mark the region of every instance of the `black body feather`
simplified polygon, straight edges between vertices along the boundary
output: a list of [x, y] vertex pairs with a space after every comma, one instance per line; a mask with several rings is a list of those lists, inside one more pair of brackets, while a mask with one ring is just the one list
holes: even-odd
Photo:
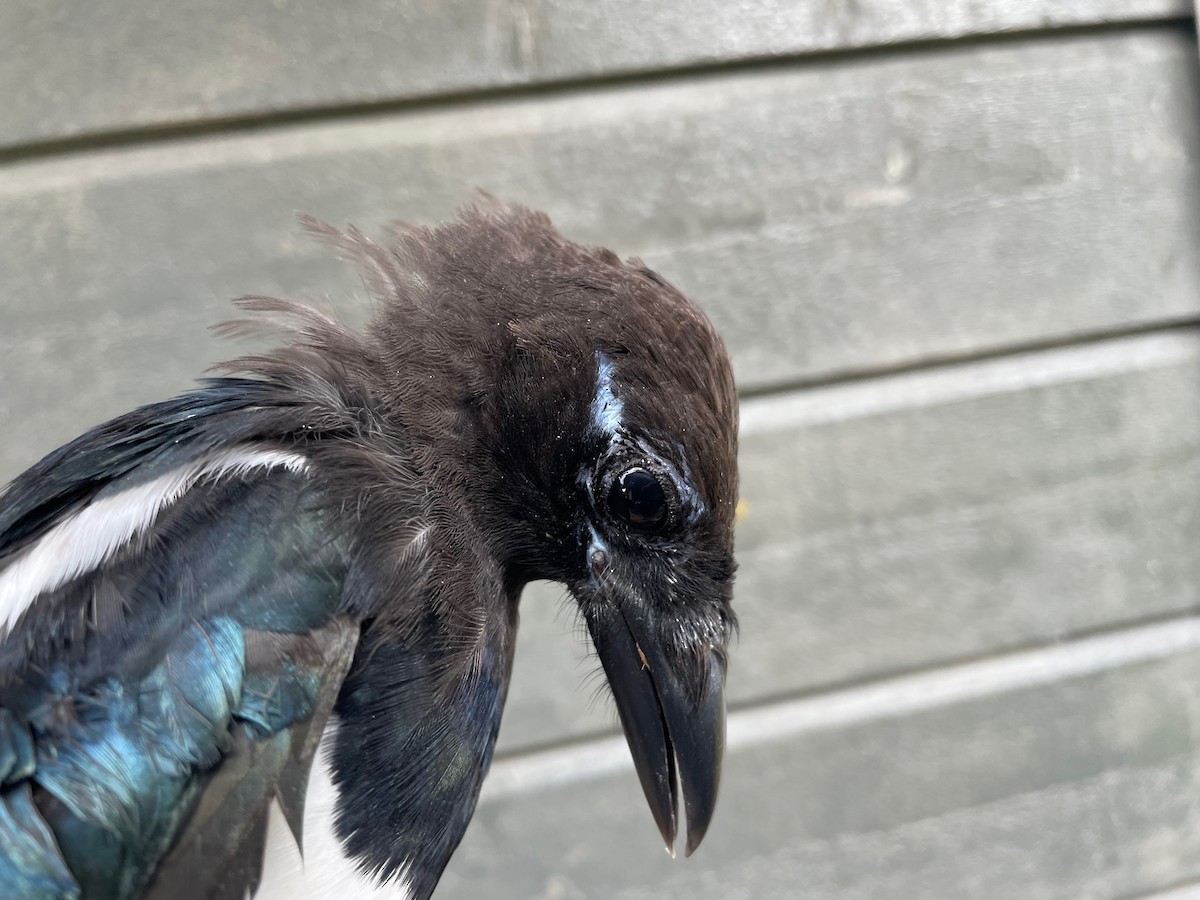
[[[157, 490], [178, 472], [200, 472], [126, 541], [68, 580], [47, 584], [0, 638], [0, 895], [38, 897], [241, 897], [258, 884], [268, 807], [276, 801], [299, 838], [306, 778], [329, 715], [340, 721], [331, 761], [340, 796], [336, 831], [361, 870], [381, 879], [402, 878], [415, 898], [428, 898], [467, 825], [492, 755], [510, 670], [519, 590], [534, 577], [560, 580], [575, 592], [611, 678], [648, 797], [668, 843], [675, 837], [675, 787], [661, 774], [679, 760], [694, 842], [703, 834], [714, 797], [724, 719], [717, 720], [731, 613], [733, 507], [736, 501], [736, 397], [725, 351], [706, 319], [672, 287], [641, 265], [567, 242], [538, 214], [487, 203], [434, 230], [398, 227], [389, 244], [307, 223], [359, 264], [382, 306], [362, 336], [297, 303], [249, 297], [240, 304], [288, 335], [283, 348], [227, 366], [247, 376], [210, 379], [194, 392], [117, 418], [47, 456], [0, 494], [0, 585], [39, 549], [89, 512]], [[651, 473], [666, 505], [654, 532], [617, 519], [602, 495], [630, 465]], [[644, 750], [646, 708], [666, 749]], [[692, 779], [684, 757], [694, 750], [709, 770]], [[596, 630], [612, 627], [626, 636], [610, 642]]]

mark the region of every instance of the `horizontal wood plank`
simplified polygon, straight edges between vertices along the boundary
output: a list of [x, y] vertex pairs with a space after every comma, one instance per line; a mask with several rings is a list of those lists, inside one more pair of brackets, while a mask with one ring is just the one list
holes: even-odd
[[356, 0], [331, 6], [318, 0], [285, 0], [271, 3], [203, 2], [83, 4], [52, 0], [12, 0], [0, 6], [0, 90], [6, 101], [0, 121], [0, 147], [106, 132], [403, 100], [494, 88], [909, 41], [1119, 21], [1133, 22], [1188, 15], [1188, 0], [1069, 0], [1047, 4], [1038, 0], [985, 4], [964, 0], [940, 2], [877, 0], [832, 4], [822, 0], [761, 0], [749, 5], [712, 0], [686, 4], [649, 4], [633, 1], [540, 0], [423, 2], [419, 0]]
[[616, 744], [554, 750], [538, 760], [547, 777], [540, 784], [525, 759], [499, 763], [465, 840], [443, 879], [441, 897], [571, 897], [810, 898], [814, 900], [865, 900], [883, 897], [920, 897], [932, 900], [1114, 900], [1147, 894], [1200, 877], [1200, 753], [1194, 739], [1200, 719], [1200, 621], [1186, 620], [747, 712], [730, 719], [730, 749], [717, 814], [703, 846], [690, 860], [666, 858], [633, 774]]
[[[1200, 429], [1200, 334], [1189, 332], [1129, 338], [751, 401], [743, 405], [741, 467], [746, 514], [738, 530], [739, 573], [734, 596], [742, 627], [732, 655], [729, 694], [734, 706], [945, 663], [1194, 609], [1200, 601]], [[587, 646], [572, 606], [557, 588], [541, 587], [522, 602], [522, 629], [501, 742], [510, 750], [615, 728], [594, 657], [582, 662]]]
[[642, 254], [703, 303], [727, 337], [743, 388], [758, 388], [1030, 342], [1053, 341], [1200, 313], [1200, 94], [1194, 41], [1180, 30], [1152, 29], [767, 71], [716, 75], [650, 88], [622, 88], [319, 126], [290, 127], [219, 139], [189, 139], [154, 148], [107, 151], [0, 168], [0, 421], [27, 437], [0, 449], [0, 473], [10, 475], [90, 423], [181, 388], [213, 361], [241, 351], [206, 338], [205, 327], [232, 314], [226, 298], [249, 292], [334, 297], [341, 310], [356, 309], [355, 281], [329, 254], [297, 233], [295, 210], [370, 228], [395, 216], [426, 222], [445, 216], [477, 186], [548, 209], [571, 237]]
[[[1200, 317], [1200, 84], [1194, 33], [1173, 26], [1078, 30], [1073, 27], [1187, 17], [1188, 0], [758, 2], [681, 4], [380, 0], [78, 5], [20, 0], [0, 7], [0, 153], [30, 159], [0, 167], [0, 482], [95, 421], [182, 388], [211, 361], [237, 353], [204, 335], [240, 292], [330, 296], [347, 317], [362, 317], [356, 281], [296, 233], [295, 210], [372, 227], [397, 215], [426, 222], [445, 215], [476, 186], [548, 209], [571, 236], [644, 256], [708, 308], [734, 352], [740, 385], [758, 395], [744, 404], [737, 607], [743, 624], [732, 662], [730, 755], [720, 811], [704, 847], [690, 862], [665, 860], [620, 739], [611, 709], [571, 604], [543, 585], [528, 594], [498, 764], [438, 897], [1030, 898], [1190, 897], [1200, 876], [1200, 620], [1179, 618], [1200, 608], [1200, 332], [1183, 328], [801, 390], [795, 387], [1028, 345], [1048, 345]], [[254, 130], [90, 151], [87, 136], [261, 118]], [[1066, 35], [787, 62], [810, 53], [1066, 27]], [[491, 89], [566, 83], [560, 91], [488, 98]], [[39, 161], [38, 152], [80, 137], [79, 150]], [[639, 83], [606, 78], [689, 69]]]

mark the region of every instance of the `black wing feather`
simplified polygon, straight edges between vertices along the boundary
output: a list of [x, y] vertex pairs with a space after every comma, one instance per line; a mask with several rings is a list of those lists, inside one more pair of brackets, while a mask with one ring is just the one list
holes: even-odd
[[[95, 428], [49, 454], [16, 478], [0, 497], [0, 560], [43, 534], [66, 514], [79, 508], [115, 481], [129, 487], [202, 456], [211, 450], [279, 432], [279, 419], [288, 416], [288, 409], [280, 407], [280, 386], [263, 380], [224, 378], [204, 380], [202, 388], [163, 402], [146, 405]], [[267, 411], [268, 415], [245, 415]]]
[[[145, 534], [92, 571], [38, 598], [0, 645], [0, 776], [8, 786], [0, 793], [0, 896], [36, 896], [39, 884], [52, 896], [131, 897], [145, 891], [164, 896], [242, 896], [257, 885], [262, 859], [263, 822], [276, 794], [295, 830], [302, 818], [303, 790], [319, 737], [357, 646], [359, 623], [339, 613], [353, 541], [331, 516], [319, 479], [275, 467], [197, 485], [159, 515]], [[296, 411], [269, 382], [221, 378], [182, 398], [148, 406], [100, 427], [47, 457], [15, 481], [0, 499], [0, 568], [67, 514], [99, 495], [126, 489], [218, 449], [252, 441], [293, 447]], [[56, 846], [62, 855], [36, 849]]]

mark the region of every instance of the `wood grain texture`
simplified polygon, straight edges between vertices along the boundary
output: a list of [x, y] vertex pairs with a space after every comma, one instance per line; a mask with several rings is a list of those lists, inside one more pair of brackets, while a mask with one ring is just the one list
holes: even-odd
[[571, 237], [642, 254], [710, 310], [731, 347], [741, 386], [755, 388], [1106, 331], [1200, 313], [1200, 91], [1193, 38], [1178, 29], [1150, 29], [691, 79], [661, 86], [596, 90], [565, 97], [515, 101], [94, 153], [0, 167], [0, 423], [22, 429], [27, 440], [0, 449], [0, 475], [7, 476], [101, 418], [183, 388], [207, 365], [238, 350], [207, 339], [204, 328], [231, 315], [227, 298], [249, 292], [334, 297], [342, 310], [355, 310], [355, 279], [294, 227], [295, 210], [370, 228], [397, 215], [424, 222], [446, 215], [477, 186], [548, 209]]
[[572, 0], [352, 0], [332, 5], [314, 0], [278, 0], [268, 3], [139, 0], [119, 4], [71, 3], [60, 0], [12, 0], [0, 6], [0, 92], [7, 100], [0, 121], [0, 147], [106, 132], [394, 101], [495, 88], [911, 41], [1121, 21], [1132, 22], [1188, 15], [1188, 0], [1021, 0], [1000, 3], [861, 0], [850, 2], [767, 0], [741, 4], [710, 0], [686, 4]]
[[[782, 696], [953, 662], [1196, 609], [1200, 599], [1200, 507], [1200, 334], [1191, 331], [1116, 340], [754, 400], [744, 404], [740, 459], [746, 514], [738, 529], [739, 573], [734, 597], [742, 628], [732, 655], [729, 697], [735, 709]], [[581, 662], [585, 647], [570, 603], [555, 603], [558, 591], [547, 588], [527, 596], [501, 745], [510, 750], [613, 729], [615, 721], [593, 658]]]
[[[883, 897], [919, 897], [934, 900], [1111, 900], [1138, 896], [1200, 877], [1200, 756], [1194, 738], [1200, 719], [1200, 623], [1186, 619], [1172, 623], [757, 710], [731, 720], [731, 748], [718, 811], [705, 843], [691, 860], [670, 860], [663, 854], [632, 771], [583, 766], [557, 783], [487, 794], [443, 882], [441, 897], [604, 897], [623, 898], [696, 897], [867, 900]], [[500, 763], [496, 780], [514, 781]]]
[[732, 657], [730, 752], [715, 826], [693, 860], [670, 862], [662, 852], [574, 606], [544, 584], [528, 591], [497, 763], [474, 821], [437, 897], [650, 898], [1197, 900], [1200, 874], [1200, 410], [1200, 329], [1178, 324], [1200, 320], [1200, 71], [1189, 0], [701, 0], [687, 4], [608, 0], [310, 0], [90, 3], [11, 0], [0, 16], [0, 482], [98, 420], [183, 389], [210, 363], [246, 349], [218, 344], [204, 329], [232, 313], [228, 298], [250, 292], [324, 299], [352, 321], [365, 315], [362, 287], [294, 226], [297, 210], [374, 230], [387, 219], [439, 220], [478, 188], [549, 210], [568, 236], [640, 255], [702, 303], [728, 339], [743, 390], [743, 497], [736, 604], [743, 627]]

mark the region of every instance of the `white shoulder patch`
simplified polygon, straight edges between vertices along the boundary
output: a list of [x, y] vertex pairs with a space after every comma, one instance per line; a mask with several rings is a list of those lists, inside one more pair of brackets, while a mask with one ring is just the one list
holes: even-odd
[[0, 573], [0, 640], [7, 633], [38, 596], [98, 567], [123, 546], [147, 529], [163, 509], [173, 503], [200, 481], [242, 476], [255, 469], [284, 467], [294, 472], [304, 472], [309, 465], [302, 454], [274, 449], [242, 447], [215, 452], [143, 484], [93, 502], [57, 523], [36, 541], [17, 555]]
[[333, 782], [329, 758], [338, 723], [336, 717], [331, 717], [324, 731], [310, 775], [305, 802], [303, 833], [304, 850], [302, 855], [277, 801], [272, 803], [268, 822], [264, 864], [259, 888], [253, 900], [312, 900], [341, 897], [357, 900], [409, 900], [410, 894], [405, 879], [381, 885], [358, 868], [357, 861], [346, 856], [334, 828], [338, 790]]

